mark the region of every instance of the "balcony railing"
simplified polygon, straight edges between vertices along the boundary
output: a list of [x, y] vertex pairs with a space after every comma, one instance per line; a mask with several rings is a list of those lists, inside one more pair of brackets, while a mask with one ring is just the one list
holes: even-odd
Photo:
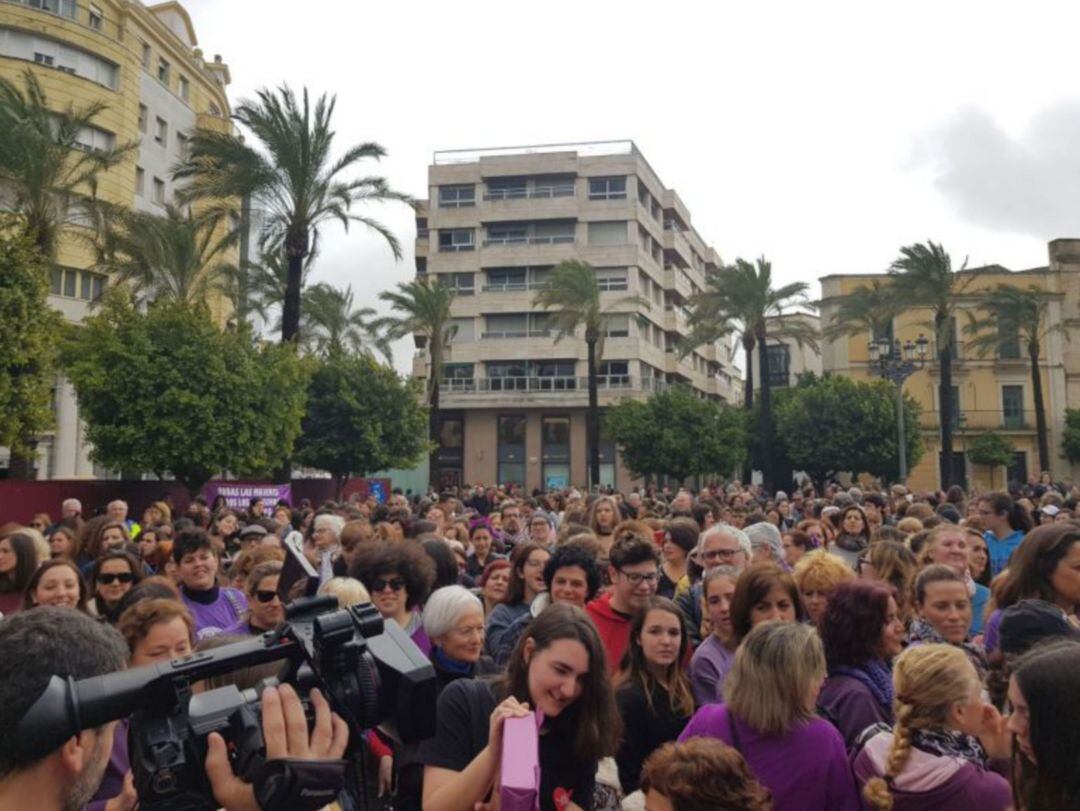
[[[1036, 426], [1036, 419], [1034, 410], [1013, 411], [969, 409], [961, 408], [953, 416], [952, 424], [955, 431], [959, 433], [979, 433], [987, 431], [1033, 431]], [[940, 424], [940, 412], [935, 408], [923, 410], [919, 421], [923, 428], [938, 428]]]
[[[513, 392], [517, 391], [538, 392], [586, 392], [588, 388], [588, 378], [569, 376], [525, 376], [518, 377], [480, 378], [444, 380], [440, 385], [440, 392], [450, 394], [480, 394], [494, 392]], [[596, 379], [599, 391], [639, 391], [649, 393], [665, 391], [669, 385], [664, 381], [653, 378], [640, 378], [628, 375], [601, 375]]]
[[517, 339], [536, 337], [550, 337], [551, 333], [550, 329], [535, 329], [531, 330], [489, 331], [482, 333], [482, 340]]
[[507, 292], [518, 292], [533, 291], [546, 289], [550, 286], [548, 282], [505, 282], [501, 283], [491, 283], [487, 284], [482, 287], [483, 291], [496, 293]]
[[489, 236], [484, 242], [484, 246], [510, 245], [572, 244], [576, 239], [572, 233], [565, 235], [527, 236]]
[[540, 186], [530, 189], [521, 188], [499, 189], [490, 189], [484, 195], [484, 201], [500, 201], [526, 199], [542, 199], [568, 197], [575, 197], [575, 189], [573, 183], [547, 186]]

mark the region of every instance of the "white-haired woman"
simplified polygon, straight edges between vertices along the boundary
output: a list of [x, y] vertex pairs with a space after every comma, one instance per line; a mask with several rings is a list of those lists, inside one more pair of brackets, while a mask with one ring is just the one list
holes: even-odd
[[334, 565], [341, 553], [340, 536], [345, 522], [341, 516], [328, 513], [315, 515], [312, 526], [309, 553], [320, 573], [320, 579], [324, 582], [336, 574], [345, 574], [342, 565], [337, 566], [337, 572]]

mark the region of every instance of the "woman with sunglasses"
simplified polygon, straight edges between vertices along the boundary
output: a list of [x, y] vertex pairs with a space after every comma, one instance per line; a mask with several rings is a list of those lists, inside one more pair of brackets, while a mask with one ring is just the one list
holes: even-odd
[[420, 608], [430, 592], [435, 579], [435, 566], [432, 560], [415, 541], [399, 541], [365, 547], [355, 560], [349, 575], [361, 581], [370, 593], [373, 603], [384, 619], [396, 621], [425, 655], [430, 654], [431, 642], [424, 630]]
[[277, 593], [282, 564], [276, 561], [269, 561], [255, 565], [247, 577], [244, 586], [244, 591], [248, 601], [248, 611], [235, 625], [225, 630], [225, 634], [241, 636], [250, 635], [255, 636], [275, 628], [284, 620], [284, 607]]
[[110, 624], [115, 625], [119, 618], [119, 610], [121, 599], [136, 584], [143, 578], [142, 564], [130, 553], [121, 549], [113, 549], [106, 552], [95, 563], [91, 571], [90, 586], [93, 593], [92, 609], [95, 614]]

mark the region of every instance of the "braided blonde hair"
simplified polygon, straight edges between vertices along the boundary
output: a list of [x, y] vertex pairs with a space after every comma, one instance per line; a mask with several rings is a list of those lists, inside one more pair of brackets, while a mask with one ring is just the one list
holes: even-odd
[[893, 677], [895, 689], [893, 741], [883, 776], [870, 779], [863, 788], [863, 796], [871, 806], [879, 811], [890, 811], [893, 805], [891, 786], [894, 779], [901, 774], [910, 756], [912, 746], [911, 737], [914, 730], [948, 727], [950, 710], [958, 704], [967, 703], [980, 686], [978, 675], [962, 648], [945, 644], [928, 644], [909, 647], [895, 661]]

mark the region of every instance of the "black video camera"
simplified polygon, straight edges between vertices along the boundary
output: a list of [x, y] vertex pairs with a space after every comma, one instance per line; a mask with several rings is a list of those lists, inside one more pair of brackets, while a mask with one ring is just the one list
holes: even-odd
[[[205, 773], [206, 735], [216, 730], [225, 738], [236, 774], [250, 780], [263, 764], [264, 751], [258, 691], [227, 686], [193, 695], [191, 685], [208, 678], [266, 662], [284, 660], [280, 681], [293, 685], [310, 711], [306, 697], [315, 686], [325, 695], [331, 708], [347, 722], [350, 732], [350, 764], [355, 767], [362, 742], [361, 732], [388, 721], [396, 726], [396, 735], [404, 742], [420, 741], [434, 734], [436, 683], [433, 666], [395, 622], [386, 623], [370, 603], [340, 609], [334, 596], [303, 597], [287, 605], [285, 624], [264, 635], [172, 661], [76, 681], [55, 676], [20, 723], [16, 735], [33, 757], [44, 757], [80, 731], [130, 716], [129, 745], [130, 759], [141, 811], [213, 811], [217, 808]], [[360, 783], [355, 773], [346, 782], [346, 791], [354, 792]], [[364, 807], [364, 798], [354, 795], [354, 807]]]

